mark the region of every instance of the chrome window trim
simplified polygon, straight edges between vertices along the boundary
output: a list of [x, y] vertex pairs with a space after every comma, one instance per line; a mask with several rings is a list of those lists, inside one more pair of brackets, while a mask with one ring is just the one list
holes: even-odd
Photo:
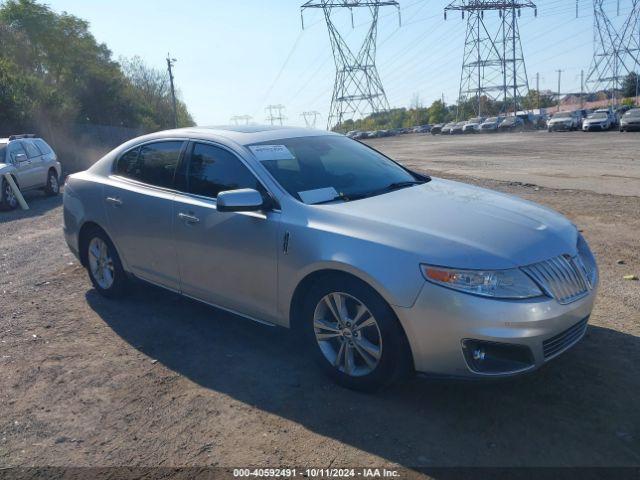
[[214, 141], [189, 138], [170, 137], [168, 138], [149, 140], [135, 145], [118, 154], [112, 162], [109, 178], [136, 186], [147, 188], [154, 190], [177, 195], [182, 195], [196, 199], [210, 201], [217, 207], [217, 202], [216, 198], [186, 192], [172, 188], [163, 187], [147, 183], [127, 177], [119, 175], [115, 172], [117, 164], [121, 157], [133, 150], [149, 144], [176, 141], [180, 141], [186, 143], [181, 152], [179, 162], [186, 161], [185, 156], [190, 146], [190, 143], [202, 143], [223, 149], [234, 155], [243, 164], [262, 186], [275, 203], [274, 207], [271, 211], [281, 213], [280, 203], [277, 199], [248, 162], [236, 152], [228, 147]]

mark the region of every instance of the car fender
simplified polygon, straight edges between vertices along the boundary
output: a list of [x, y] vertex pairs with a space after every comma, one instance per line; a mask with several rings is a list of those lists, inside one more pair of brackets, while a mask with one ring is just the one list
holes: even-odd
[[14, 165], [5, 163], [0, 163], [0, 175], [9, 174], [16, 175], [17, 171]]

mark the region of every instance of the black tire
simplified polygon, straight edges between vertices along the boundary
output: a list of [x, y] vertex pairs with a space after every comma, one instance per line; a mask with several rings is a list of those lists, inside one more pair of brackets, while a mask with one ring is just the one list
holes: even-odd
[[[349, 276], [331, 275], [315, 283], [306, 294], [301, 312], [302, 334], [309, 349], [321, 369], [337, 384], [350, 389], [366, 392], [375, 392], [387, 387], [407, 377], [412, 371], [413, 364], [409, 345], [404, 332], [394, 312], [380, 295], [364, 282]], [[371, 313], [377, 324], [376, 337], [378, 330], [381, 341], [381, 355], [375, 368], [365, 375], [356, 376], [350, 375], [336, 367], [326, 358], [317, 340], [314, 325], [314, 314], [318, 305], [328, 294], [341, 292], [362, 303]], [[353, 352], [365, 367], [361, 356], [357, 355]], [[340, 340], [346, 342], [346, 337]]]
[[[94, 227], [83, 235], [82, 244], [84, 262], [90, 279], [96, 291], [103, 296], [107, 298], [117, 298], [122, 296], [127, 292], [128, 279], [127, 275], [123, 268], [117, 252], [112, 242], [106, 233], [98, 227]], [[107, 287], [97, 278], [92, 270], [91, 255], [90, 248], [94, 239], [98, 239], [106, 244], [108, 255], [111, 261], [113, 282]]]
[[47, 176], [47, 182], [44, 190], [47, 196], [54, 196], [58, 195], [60, 191], [59, 180], [57, 173], [54, 169], [50, 169]]
[[12, 189], [9, 183], [4, 176], [1, 176], [1, 180], [0, 201], [0, 209], [6, 211], [10, 210], [14, 210], [18, 206], [18, 202]]

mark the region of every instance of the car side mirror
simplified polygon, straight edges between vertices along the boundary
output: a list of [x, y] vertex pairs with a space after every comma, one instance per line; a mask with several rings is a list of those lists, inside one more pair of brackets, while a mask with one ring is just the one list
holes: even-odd
[[14, 161], [16, 164], [27, 160], [27, 158], [26, 154], [22, 153], [18, 153], [20, 154], [16, 154]]
[[239, 190], [226, 191], [220, 192], [217, 197], [217, 210], [221, 212], [237, 212], [258, 211], [264, 209], [266, 205], [266, 203], [262, 196], [257, 190], [251, 189], [237, 189]]

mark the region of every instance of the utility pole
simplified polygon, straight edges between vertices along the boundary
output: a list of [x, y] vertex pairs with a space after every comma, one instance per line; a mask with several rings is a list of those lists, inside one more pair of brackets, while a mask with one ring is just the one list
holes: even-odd
[[584, 109], [584, 70], [581, 70], [581, 90], [580, 97], [581, 109]]
[[539, 73], [540, 72], [536, 73], [536, 86], [537, 98], [537, 102], [538, 114], [541, 114], [540, 94], [540, 85], [539, 87], [540, 75]]
[[557, 94], [558, 98], [557, 105], [557, 111], [560, 111], [561, 95], [561, 75], [563, 71], [564, 70], [559, 69], [558, 71], [557, 69], [558, 77], [558, 87]]
[[178, 128], [177, 107], [175, 92], [173, 72], [172, 69], [174, 65], [177, 60], [175, 58], [171, 58], [170, 54], [168, 53], [166, 58], [169, 76], [170, 82], [170, 86], [172, 99], [173, 111], [174, 128]]

